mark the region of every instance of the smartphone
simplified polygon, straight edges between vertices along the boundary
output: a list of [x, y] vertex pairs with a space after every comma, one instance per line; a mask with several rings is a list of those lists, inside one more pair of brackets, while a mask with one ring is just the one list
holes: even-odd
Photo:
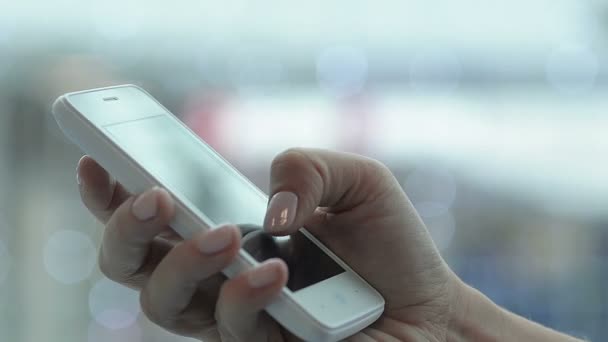
[[177, 118], [143, 89], [133, 85], [122, 85], [69, 93], [58, 98], [53, 105], [53, 115], [64, 134], [110, 173], [131, 193], [140, 193], [156, 185], [165, 188], [174, 198], [176, 213], [169, 225], [186, 240], [200, 230], [212, 229], [222, 223], [240, 224], [243, 233], [242, 246], [235, 261], [222, 272], [229, 278], [272, 257], [279, 257], [286, 261], [290, 274], [288, 282], [279, 295], [265, 310], [291, 333], [307, 341], [334, 341], [350, 336], [375, 321], [384, 310], [384, 299], [377, 291], [303, 227], [288, 237], [275, 237], [267, 234], [261, 229], [268, 201], [268, 196], [240, 173]]

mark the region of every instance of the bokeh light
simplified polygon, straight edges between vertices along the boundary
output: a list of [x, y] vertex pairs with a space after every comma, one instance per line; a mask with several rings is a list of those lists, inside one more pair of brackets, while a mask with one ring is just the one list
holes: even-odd
[[115, 330], [125, 328], [134, 324], [140, 311], [138, 292], [116, 283], [106, 278], [102, 278], [93, 286], [89, 294], [89, 306], [90, 312], [95, 321], [106, 328]]
[[139, 324], [132, 324], [126, 327], [117, 329], [112, 329], [100, 324], [97, 321], [93, 320], [89, 323], [88, 332], [88, 342], [137, 342], [142, 341], [142, 330]]
[[578, 44], [565, 44], [552, 51], [548, 58], [546, 66], [546, 77], [551, 86], [561, 93], [573, 95], [586, 93], [593, 89], [599, 70], [599, 64], [598, 57], [588, 47]]
[[66, 284], [71, 284], [79, 282], [89, 277], [96, 262], [96, 250], [90, 238], [85, 234], [77, 231], [69, 230], [62, 230], [52, 234], [46, 243], [43, 251], [44, 263], [46, 270], [51, 277], [60, 282]]
[[439, 250], [444, 250], [449, 246], [454, 236], [456, 227], [454, 218], [450, 211], [456, 196], [456, 185], [453, 177], [447, 170], [436, 167], [418, 167], [407, 176], [403, 186], [406, 193], [422, 218], [434, 241]]
[[456, 185], [453, 177], [447, 170], [439, 168], [423, 167], [419, 167], [409, 174], [404, 182], [404, 188], [408, 196], [422, 217], [432, 217], [444, 215], [449, 211], [456, 197]]
[[423, 220], [435, 244], [440, 251], [442, 251], [449, 247], [453, 239], [455, 233], [456, 227], [454, 218], [452, 214], [448, 211], [440, 215], [430, 216], [426, 216], [422, 217]]
[[364, 52], [353, 47], [343, 46], [335, 46], [324, 49], [318, 56], [316, 61], [317, 73], [317, 78], [320, 86], [328, 95], [338, 98], [343, 98], [357, 94], [362, 91], [367, 81], [368, 69], [368, 63]]

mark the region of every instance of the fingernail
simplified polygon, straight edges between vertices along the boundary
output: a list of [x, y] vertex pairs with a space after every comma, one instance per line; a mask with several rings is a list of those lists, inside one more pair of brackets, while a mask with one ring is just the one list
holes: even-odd
[[82, 161], [84, 158], [84, 156], [78, 161], [76, 169], [76, 179], [78, 186], [79, 186], [83, 185], [83, 181], [81, 177], [80, 176], [80, 169]]
[[156, 216], [158, 208], [157, 193], [158, 188], [155, 188], [140, 195], [139, 195], [133, 203], [131, 209], [134, 216], [138, 219], [142, 221], [148, 220]]
[[269, 285], [273, 283], [277, 280], [279, 276], [279, 272], [276, 266], [272, 261], [266, 261], [259, 266], [248, 275], [248, 281], [249, 285], [253, 288], [261, 288]]
[[264, 229], [271, 231], [275, 231], [280, 230], [292, 224], [295, 218], [298, 201], [297, 195], [291, 192], [283, 191], [275, 194], [271, 199], [269, 203], [264, 223]]
[[198, 246], [200, 251], [205, 254], [214, 254], [219, 252], [227, 248], [231, 243], [233, 239], [233, 235], [230, 229], [228, 227], [230, 226], [225, 226], [219, 228], [213, 229], [203, 236]]

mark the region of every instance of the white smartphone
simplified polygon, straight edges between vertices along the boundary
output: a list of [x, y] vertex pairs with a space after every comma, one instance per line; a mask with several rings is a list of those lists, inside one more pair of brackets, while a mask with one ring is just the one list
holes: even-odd
[[286, 261], [290, 275], [288, 283], [277, 298], [265, 309], [269, 314], [293, 334], [307, 341], [334, 341], [350, 336], [375, 321], [384, 310], [384, 299], [378, 292], [304, 228], [289, 237], [275, 237], [265, 234], [260, 227], [264, 218], [268, 197], [190, 130], [184, 124], [144, 90], [133, 84], [68, 93], [58, 98], [53, 105], [53, 114], [64, 134], [110, 173], [132, 193], [140, 193], [154, 186], [164, 187], [176, 201], [176, 215], [169, 225], [186, 240], [200, 230], [211, 229], [221, 223], [233, 223], [242, 225], [243, 241], [238, 257], [223, 273], [229, 278], [272, 257], [279, 257]]

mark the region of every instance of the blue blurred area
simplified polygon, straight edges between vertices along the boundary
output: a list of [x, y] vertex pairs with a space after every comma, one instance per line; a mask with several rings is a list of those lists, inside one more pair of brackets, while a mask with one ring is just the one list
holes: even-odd
[[607, 81], [608, 4], [601, 1], [560, 0], [524, 1], [292, 1], [180, 1], [172, 3], [112, 0], [98, 3], [65, 1], [2, 3], [0, 30], [0, 336], [6, 341], [182, 341], [150, 324], [133, 304], [136, 294], [106, 284], [96, 267], [89, 262], [101, 237], [101, 228], [79, 203], [73, 172], [81, 153], [64, 138], [49, 115], [52, 99], [67, 91], [131, 82], [142, 85], [263, 189], [267, 189], [269, 163], [275, 154], [290, 146], [313, 146], [363, 153], [389, 165], [419, 211], [446, 260], [462, 278], [502, 306], [545, 325], [595, 341], [608, 337], [608, 212], [608, 150]]

